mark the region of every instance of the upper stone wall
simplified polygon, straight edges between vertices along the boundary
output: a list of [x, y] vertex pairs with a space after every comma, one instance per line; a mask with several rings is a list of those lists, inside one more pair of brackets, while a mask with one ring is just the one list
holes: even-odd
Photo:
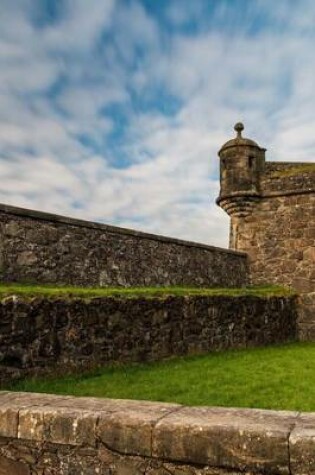
[[67, 284], [81, 286], [196, 286], [239, 287], [246, 284], [248, 271], [246, 254], [195, 243], [70, 218], [3, 205], [0, 205], [0, 277], [2, 281]]
[[311, 191], [315, 192], [315, 163], [304, 163], [298, 162], [294, 163], [290, 162], [266, 162], [263, 173], [260, 180], [262, 192], [265, 193], [271, 192], [272, 193], [278, 193], [282, 194], [288, 192], [307, 192]]

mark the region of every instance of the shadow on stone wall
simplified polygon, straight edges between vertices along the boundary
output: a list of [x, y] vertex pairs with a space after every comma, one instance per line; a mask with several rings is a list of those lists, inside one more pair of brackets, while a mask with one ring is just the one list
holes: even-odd
[[15, 377], [22, 377], [26, 375], [89, 368], [112, 362], [154, 361], [176, 355], [198, 354], [231, 348], [240, 348], [285, 342], [296, 339], [296, 326], [297, 310], [295, 297], [264, 297], [246, 296], [238, 297], [216, 296], [171, 296], [163, 298], [134, 298], [130, 299], [115, 297], [85, 299], [62, 299], [36, 298], [29, 300], [18, 297], [9, 297], [0, 302], [0, 366], [2, 383]]

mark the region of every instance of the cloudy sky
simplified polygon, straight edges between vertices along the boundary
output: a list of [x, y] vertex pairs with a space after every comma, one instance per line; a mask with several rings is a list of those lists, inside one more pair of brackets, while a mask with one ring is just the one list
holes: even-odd
[[315, 0], [0, 0], [0, 202], [223, 246], [227, 246], [228, 218], [213, 202], [219, 191], [217, 151], [225, 140], [232, 138], [234, 122], [244, 121], [246, 134], [268, 149], [268, 160], [312, 161], [315, 154]]

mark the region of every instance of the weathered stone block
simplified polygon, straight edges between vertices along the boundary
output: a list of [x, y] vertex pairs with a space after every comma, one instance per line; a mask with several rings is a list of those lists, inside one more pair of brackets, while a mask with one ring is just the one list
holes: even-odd
[[34, 440], [44, 442], [48, 434], [49, 427], [47, 423], [45, 425], [44, 416], [45, 412], [42, 408], [38, 408], [34, 407], [34, 408], [25, 409], [21, 409], [19, 412], [18, 438], [23, 439], [30, 440]]
[[18, 429], [18, 410], [13, 408], [8, 405], [2, 404], [0, 400], [0, 437], [10, 437], [14, 438], [17, 437]]
[[4, 457], [0, 454], [0, 475], [31, 475], [30, 467], [21, 462]]
[[201, 464], [243, 471], [249, 471], [266, 473], [289, 474], [288, 437], [296, 416], [292, 413], [278, 413], [274, 411], [268, 411], [215, 408], [184, 408], [166, 417], [155, 426], [153, 433], [153, 456], [162, 459], [194, 464]]
[[151, 443], [153, 426], [161, 419], [165, 417], [170, 413], [177, 410], [180, 406], [175, 404], [145, 403], [140, 402], [137, 404], [122, 404], [112, 415], [100, 416], [97, 431], [98, 436], [101, 442], [109, 449], [124, 454], [150, 456], [152, 450]]
[[22, 251], [17, 257], [17, 264], [20, 266], [30, 266], [35, 264], [38, 260], [37, 256], [35, 255], [33, 251]]
[[315, 413], [302, 413], [297, 420], [296, 426], [292, 431], [289, 440], [290, 462], [291, 475], [315, 475]]
[[49, 414], [44, 418], [47, 420], [50, 429], [49, 434], [49, 440], [55, 443], [69, 445], [82, 445], [95, 447], [96, 443], [96, 437], [95, 432], [97, 419], [97, 415], [87, 412], [83, 413], [73, 412], [65, 410], [57, 410], [53, 413]]

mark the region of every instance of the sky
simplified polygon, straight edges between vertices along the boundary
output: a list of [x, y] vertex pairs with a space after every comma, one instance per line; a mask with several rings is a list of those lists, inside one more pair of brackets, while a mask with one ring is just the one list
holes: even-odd
[[219, 191], [219, 163], [217, 152], [223, 143], [234, 136], [233, 125], [239, 120], [245, 124], [244, 134], [267, 148], [267, 160], [314, 161], [315, 149], [315, 2], [311, 0], [80, 0], [0, 0], [0, 202], [224, 247], [228, 245], [229, 217], [214, 203]]

